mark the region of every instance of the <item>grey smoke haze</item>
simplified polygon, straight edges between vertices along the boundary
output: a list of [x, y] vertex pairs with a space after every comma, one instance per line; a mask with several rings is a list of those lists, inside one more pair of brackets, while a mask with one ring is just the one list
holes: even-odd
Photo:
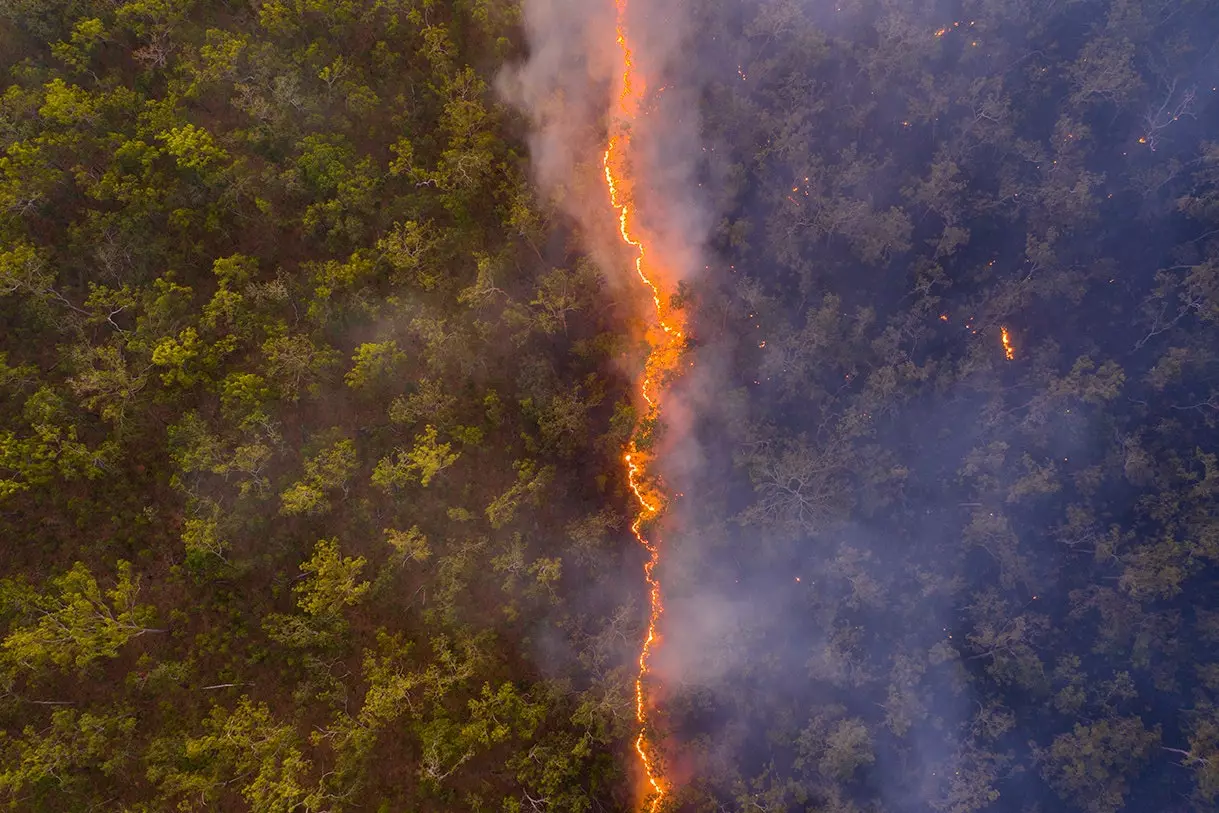
[[[1201, 262], [1193, 247], [1168, 263], [1200, 138], [1215, 122], [1214, 77], [1219, 52], [1205, 14], [1167, 38], [1176, 10], [1162, 18], [1145, 5], [811, 3], [806, 0], [738, 0], [687, 6], [638, 2], [635, 48], [655, 87], [654, 105], [632, 130], [648, 233], [695, 289], [692, 362], [665, 400], [662, 470], [670, 492], [682, 492], [659, 531], [666, 610], [654, 662], [672, 779], [740, 809], [1020, 810], [1069, 795], [1090, 805], [1094, 788], [1066, 793], [1049, 778], [1044, 750], [1080, 721], [1136, 713], [1133, 703], [1097, 687], [1130, 665], [1120, 651], [1100, 657], [1112, 606], [1133, 613], [1113, 561], [1092, 565], [1061, 531], [1063, 503], [1077, 499], [1106, 522], [1131, 516], [1129, 485], [1095, 486], [1118, 422], [1139, 419], [1118, 409], [1099, 421], [1067, 391], [1075, 358], [1125, 363], [1128, 389], [1144, 369], [1127, 351], [1130, 316], [1158, 266]], [[611, 9], [608, 1], [591, 6], [530, 1], [526, 7], [533, 58], [503, 79], [504, 93], [530, 115], [538, 183], [579, 224], [589, 249], [624, 293], [634, 285], [605, 200], [599, 161], [615, 84]], [[1158, 678], [1143, 698], [1187, 704], [1191, 682]], [[1089, 678], [1078, 698], [1053, 701], [1078, 656]], [[1018, 354], [1008, 366], [997, 344], [1000, 326], [1011, 326]], [[1163, 790], [1186, 774], [1160, 758]], [[1132, 206], [1163, 229], [1144, 233], [1133, 225]], [[813, 517], [787, 517], [792, 503], [808, 499]], [[1164, 742], [1181, 743], [1189, 731], [1165, 724]], [[1191, 246], [1214, 233], [1190, 223]], [[1170, 635], [1151, 638], [1172, 663]]]
[[[692, 54], [685, 4], [671, 0], [630, 4], [627, 31], [636, 67], [650, 91], [640, 116], [631, 122], [613, 121], [615, 99], [621, 87], [620, 51], [616, 41], [614, 8], [611, 2], [573, 3], [560, 0], [526, 0], [524, 8], [530, 55], [527, 61], [504, 71], [499, 80], [500, 95], [527, 114], [532, 126], [529, 142], [532, 170], [539, 188], [577, 224], [582, 240], [622, 299], [635, 303], [634, 313], [650, 320], [653, 308], [634, 272], [633, 257], [619, 239], [617, 218], [605, 190], [602, 161], [608, 132], [629, 127], [633, 202], [640, 214], [631, 227], [645, 238], [650, 264], [661, 266], [664, 286], [674, 292], [678, 282], [694, 280], [705, 266], [704, 246], [712, 219], [707, 193], [697, 179], [709, 154], [703, 148], [699, 111], [702, 72]], [[654, 668], [664, 684], [718, 685], [731, 678], [734, 654], [748, 651], [743, 636], [760, 623], [747, 605], [711, 591], [673, 601], [673, 611], [663, 619], [666, 650], [656, 653]], [[691, 433], [699, 413], [713, 398], [720, 377], [714, 354], [700, 353], [706, 362], [686, 371], [689, 379], [664, 401], [663, 473], [676, 483], [702, 468], [703, 456]], [[703, 553], [698, 543], [681, 539], [681, 520], [675, 516], [658, 534], [667, 558], [681, 546], [697, 559]], [[636, 571], [619, 590], [638, 594], [643, 575]], [[682, 566], [664, 559], [662, 579]]]
[[[731, 343], [706, 342], [688, 355], [693, 364], [664, 399], [661, 466], [669, 492], [682, 491], [658, 532], [666, 610], [652, 664], [658, 680], [652, 691], [682, 728], [665, 746], [677, 783], [718, 778], [716, 765], [729, 763], [766, 734], [751, 726], [751, 710], [768, 703], [790, 709], [797, 726], [804, 726], [810, 707], [835, 702], [851, 706], [852, 687], [861, 674], [884, 680], [892, 652], [853, 649], [840, 630], [871, 609], [869, 594], [909, 589], [900, 564], [886, 565], [891, 540], [869, 528], [844, 527], [777, 546], [799, 551], [799, 561], [774, 557], [766, 535], [734, 520], [730, 497], [750, 492], [749, 484], [732, 479], [731, 458], [743, 436], [738, 426], [749, 417], [748, 397], [735, 390]], [[612, 2], [525, 1], [524, 10], [530, 57], [500, 74], [499, 93], [529, 118], [531, 169], [540, 190], [577, 225], [581, 239], [623, 301], [638, 302], [636, 314], [650, 317], [650, 306], [636, 279], [605, 189], [601, 160], [620, 82]], [[630, 4], [628, 29], [637, 65], [650, 84], [649, 105], [630, 126], [639, 219], [633, 223], [663, 260], [667, 281], [706, 282], [708, 233], [719, 215], [708, 201], [724, 199], [718, 186], [731, 180], [724, 166], [709, 165], [743, 146], [723, 144], [715, 151], [701, 130], [699, 108], [706, 80], [726, 70], [735, 77], [735, 56], [750, 48], [743, 33], [739, 42], [694, 43], [684, 3], [668, 1]], [[935, 792], [933, 779], [923, 791], [888, 791], [889, 755], [880, 753], [874, 775], [895, 810], [919, 809]], [[946, 771], [954, 756], [939, 739], [923, 736], [916, 721], [910, 739], [928, 776]], [[948, 626], [946, 608], [933, 599], [919, 605], [917, 617], [902, 618], [902, 627], [938, 633]], [[799, 19], [799, 5], [786, 3], [761, 18], [779, 33]], [[936, 708], [940, 722], [954, 728], [966, 720], [970, 698], [960, 695], [955, 708]], [[638, 594], [642, 574], [627, 572], [618, 590]], [[832, 686], [838, 697], [809, 696], [811, 682]], [[704, 743], [694, 758], [682, 749], [686, 736]], [[733, 2], [708, 13], [734, 17]], [[702, 703], [716, 710], [708, 716], [688, 712]], [[769, 269], [744, 269], [760, 276]]]
[[[611, 284], [637, 303], [636, 313], [651, 318], [651, 305], [635, 274], [630, 253], [624, 248], [617, 232], [617, 218], [607, 198], [601, 160], [614, 111], [614, 100], [620, 88], [620, 55], [615, 32], [615, 12], [612, 2], [572, 3], [561, 0], [528, 0], [524, 6], [530, 58], [500, 75], [499, 92], [528, 116], [532, 125], [529, 141], [533, 173], [540, 188], [577, 224], [587, 249], [598, 260]], [[628, 32], [636, 66], [648, 83], [649, 99], [639, 118], [629, 124], [635, 185], [633, 193], [641, 215], [632, 225], [646, 235], [650, 259], [663, 265], [667, 285], [694, 278], [703, 266], [703, 248], [711, 217], [696, 177], [704, 160], [699, 123], [699, 71], [688, 60], [688, 30], [682, 2], [633, 3], [628, 10]], [[698, 365], [678, 397], [666, 397], [663, 418], [664, 472], [680, 480], [683, 472], [699, 469], [702, 452], [690, 439], [690, 429], [705, 401], [714, 398], [711, 364]], [[697, 628], [667, 636], [673, 641], [730, 642], [724, 633], [743, 619], [742, 609], [711, 596]], [[666, 677], [688, 673], [711, 677], [716, 666], [706, 658], [719, 648], [702, 646], [671, 651], [664, 656]], [[686, 623], [685, 615], [674, 615], [666, 626]], [[665, 538], [681, 533], [675, 522]]]
[[[497, 86], [501, 96], [526, 114], [532, 126], [529, 140], [531, 168], [540, 190], [577, 223], [585, 246], [602, 267], [611, 284], [637, 286], [628, 255], [617, 234], [617, 221], [605, 190], [602, 161], [615, 96], [620, 88], [620, 52], [616, 41], [614, 5], [607, 1], [573, 3], [562, 0], [528, 0], [523, 5], [530, 57], [523, 63], [503, 70]], [[651, 91], [646, 109], [630, 126], [633, 174], [640, 182], [633, 192], [642, 213], [636, 225], [661, 252], [668, 282], [692, 278], [701, 267], [702, 250], [710, 219], [694, 178], [703, 155], [699, 145], [698, 87], [685, 81], [698, 75], [682, 69], [688, 29], [682, 3], [669, 0], [628, 6], [628, 31], [635, 59]]]
[[[828, 636], [839, 616], [837, 606], [855, 573], [836, 572], [831, 565], [841, 548], [850, 547], [868, 560], [884, 559], [885, 543], [860, 528], [806, 541], [803, 562], [777, 562], [768, 558], [765, 540], [721, 511], [730, 491], [743, 485], [728, 481], [731, 452], [700, 434], [697, 427], [738, 422], [748, 417], [748, 404], [733, 394], [728, 347], [709, 343], [689, 353], [693, 363], [665, 398], [661, 466], [670, 491], [683, 491], [659, 531], [666, 610], [653, 663], [658, 681], [652, 692], [664, 702], [688, 703], [692, 697], [708, 697], [725, 714], [689, 734], [721, 738], [694, 763], [683, 757], [680, 735], [666, 746], [677, 772], [687, 781], [708, 773], [763, 732], [749, 730], [747, 707], [735, 710], [734, 698], [747, 691], [755, 703], [787, 703], [797, 716], [805, 715], [809, 677], [849, 688], [852, 673], [884, 660], [881, 653], [849, 653]], [[617, 220], [606, 196], [601, 161], [619, 80], [613, 4], [530, 0], [524, 6], [530, 58], [500, 75], [501, 95], [531, 120], [530, 157], [537, 186], [577, 224], [582, 240], [616, 289], [634, 297], [646, 317], [650, 308], [617, 233]], [[716, 153], [705, 149], [698, 107], [704, 79], [724, 67], [698, 63], [693, 54], [735, 53], [737, 43], [694, 46], [681, 2], [632, 4], [629, 31], [637, 65], [650, 83], [650, 105], [630, 126], [634, 175], [640, 182], [633, 192], [641, 213], [635, 227], [645, 232], [650, 250], [662, 254], [667, 282], [697, 279], [707, 264], [705, 244], [715, 214], [708, 203], [718, 190], [700, 187], [699, 178], [723, 178], [722, 168], [705, 166]], [[930, 764], [947, 758], [928, 747], [922, 757]], [[876, 589], [890, 588], [900, 575], [895, 572], [876, 584]], [[803, 578], [802, 591], [791, 590], [796, 572]], [[627, 582], [619, 589], [636, 593], [640, 585]], [[939, 615], [923, 619], [929, 627], [941, 624]]]

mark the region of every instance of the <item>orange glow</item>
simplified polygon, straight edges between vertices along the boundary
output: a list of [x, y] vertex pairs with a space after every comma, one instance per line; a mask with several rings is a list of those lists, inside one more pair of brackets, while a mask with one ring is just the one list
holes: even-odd
[[1009, 333], [1006, 327], [1001, 327], [1001, 340], [1007, 360], [1014, 360], [1014, 347], [1011, 342]]
[[624, 458], [628, 468], [628, 483], [637, 500], [645, 511], [649, 513], [655, 513], [659, 508], [648, 500], [643, 491], [643, 487], [639, 484], [639, 477], [641, 473], [641, 467], [633, 461], [633, 454], [627, 453]]
[[617, 220], [617, 229], [624, 244], [631, 249], [636, 276], [649, 291], [656, 318], [646, 334], [649, 351], [637, 386], [647, 409], [623, 457], [629, 487], [641, 509], [631, 524], [631, 533], [648, 555], [643, 569], [650, 599], [646, 633], [640, 648], [635, 686], [635, 701], [638, 730], [634, 744], [646, 782], [644, 789], [647, 810], [656, 813], [668, 792], [656, 760], [655, 747], [649, 738], [649, 709], [646, 687], [650, 674], [649, 662], [653, 647], [659, 642], [658, 623], [663, 611], [661, 588], [655, 570], [660, 561], [660, 547], [644, 533], [644, 525], [661, 514], [667, 501], [660, 489], [647, 477], [647, 464], [653, 453], [639, 446], [644, 427], [653, 425], [660, 416], [662, 388], [667, 379], [679, 373], [684, 340], [681, 315], [665, 305], [672, 275], [655, 265], [655, 253], [645, 231], [639, 230], [632, 192], [637, 182], [631, 161], [631, 129], [648, 97], [647, 83], [638, 70], [626, 27], [627, 0], [616, 0], [616, 36], [620, 60], [619, 89], [609, 125], [609, 133], [602, 160], [607, 192]]

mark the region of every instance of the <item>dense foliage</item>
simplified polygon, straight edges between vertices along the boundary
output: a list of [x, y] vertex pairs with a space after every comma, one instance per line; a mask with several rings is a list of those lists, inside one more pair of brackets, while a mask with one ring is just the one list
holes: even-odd
[[627, 511], [614, 461], [634, 419], [609, 358], [622, 352], [597, 271], [572, 251], [531, 191], [518, 140], [489, 86], [502, 61], [518, 51], [518, 11], [503, 2], [413, 0], [195, 0], [20, 0], [0, 4], [0, 527], [4, 565], [0, 599], [0, 805], [25, 810], [586, 810], [622, 802], [631, 793], [616, 752], [632, 721], [628, 663], [635, 615], [595, 595], [566, 603], [572, 587], [626, 566], [619, 524]]

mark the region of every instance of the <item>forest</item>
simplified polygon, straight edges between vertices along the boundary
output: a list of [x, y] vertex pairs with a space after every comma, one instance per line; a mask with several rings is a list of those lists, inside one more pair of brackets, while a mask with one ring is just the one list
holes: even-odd
[[[663, 193], [698, 202], [697, 260], [668, 302], [690, 333], [667, 421], [649, 424], [635, 386], [645, 353], [629, 270], [607, 264], [565, 195], [544, 177], [537, 123], [503, 78], [547, 50], [538, 20], [560, 6], [595, 30], [613, 3], [552, 0], [3, 0], [0, 28], [0, 808], [21, 811], [160, 811], [595, 813], [640, 809], [635, 683], [649, 602], [624, 451], [644, 428], [667, 453], [654, 476], [674, 494], [659, 537], [665, 606], [647, 699], [665, 793], [657, 812], [896, 813], [1211, 811], [1219, 808], [1219, 1], [1204, 0], [630, 0], [634, 23], [681, 31], [686, 44], [648, 78], [683, 105], [688, 189]], [[610, 90], [572, 37], [588, 105], [605, 112]]]

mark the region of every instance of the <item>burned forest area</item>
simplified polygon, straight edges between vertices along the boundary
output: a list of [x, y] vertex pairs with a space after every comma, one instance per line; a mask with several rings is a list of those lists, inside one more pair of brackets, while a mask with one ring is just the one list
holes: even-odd
[[1219, 811], [1219, 1], [1184, 0], [0, 0], [0, 809], [43, 812], [472, 813], [1018, 813]]

